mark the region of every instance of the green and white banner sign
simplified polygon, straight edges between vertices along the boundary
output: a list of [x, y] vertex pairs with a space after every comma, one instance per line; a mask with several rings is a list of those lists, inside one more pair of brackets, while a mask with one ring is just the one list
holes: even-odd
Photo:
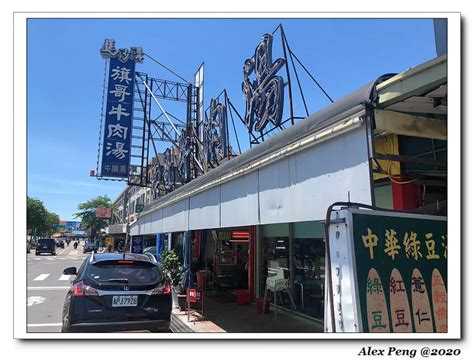
[[352, 213], [356, 272], [362, 322], [364, 332], [438, 332], [443, 333], [447, 332], [447, 220], [388, 216], [377, 214]]

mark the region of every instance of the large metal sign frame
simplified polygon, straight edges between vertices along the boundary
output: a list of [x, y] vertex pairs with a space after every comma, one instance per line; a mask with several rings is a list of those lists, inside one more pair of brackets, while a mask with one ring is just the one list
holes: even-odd
[[[289, 66], [291, 64], [297, 83], [299, 91], [307, 116], [309, 116], [308, 108], [295, 64], [295, 59], [303, 69], [332, 103], [331, 98], [291, 50], [284, 32], [283, 26], [281, 24], [270, 34], [263, 34], [253, 56], [244, 61], [242, 90], [246, 104], [245, 117], [243, 121], [248, 130], [250, 147], [260, 143], [280, 130], [285, 129], [288, 124], [294, 125], [295, 121], [304, 118], [303, 116], [295, 116], [293, 98], [292, 79]], [[282, 57], [273, 61], [272, 47], [274, 34], [278, 31], [280, 32], [282, 51]], [[288, 94], [289, 117], [283, 119], [285, 100], [285, 88]], [[286, 80], [277, 73], [285, 67]], [[250, 79], [251, 73], [255, 73], [255, 80]]]

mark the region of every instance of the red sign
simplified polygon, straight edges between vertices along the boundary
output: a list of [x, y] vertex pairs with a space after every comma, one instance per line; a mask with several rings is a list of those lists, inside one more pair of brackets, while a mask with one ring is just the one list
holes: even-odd
[[239, 239], [237, 238], [245, 239], [249, 239], [250, 237], [250, 233], [247, 231], [232, 231], [232, 238]]
[[248, 231], [243, 231], [235, 230], [237, 231], [232, 231], [231, 236], [232, 239], [228, 242], [235, 243], [245, 243], [250, 241], [250, 232]]
[[188, 301], [191, 302], [201, 302], [202, 300], [202, 290], [198, 289], [190, 289], [192, 288], [188, 289]]
[[96, 217], [101, 218], [111, 218], [111, 208], [96, 208]]

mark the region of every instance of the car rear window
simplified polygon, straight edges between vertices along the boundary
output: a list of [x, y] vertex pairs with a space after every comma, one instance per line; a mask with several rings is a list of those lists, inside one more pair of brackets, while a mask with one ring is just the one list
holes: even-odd
[[41, 240], [42, 239], [38, 240], [38, 244], [41, 246], [48, 246], [55, 245], [55, 240], [51, 239], [43, 239]]
[[[127, 279], [127, 283], [141, 285], [157, 283], [163, 279], [163, 274], [160, 268], [153, 264], [144, 262], [124, 263], [120, 263], [120, 261], [104, 261], [102, 262], [90, 265], [87, 274], [91, 280], [99, 284], [111, 284], [116, 283], [121, 284], [120, 279]], [[113, 281], [114, 279], [118, 279], [118, 281]]]

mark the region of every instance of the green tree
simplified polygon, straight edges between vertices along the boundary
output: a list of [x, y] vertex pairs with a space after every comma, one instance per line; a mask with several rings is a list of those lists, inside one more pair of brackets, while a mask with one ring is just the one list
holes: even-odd
[[44, 234], [49, 235], [50, 235], [54, 234], [55, 230], [55, 227], [52, 226], [59, 224], [60, 218], [56, 213], [48, 212], [47, 213], [45, 220], [45, 230]]
[[41, 235], [45, 222], [46, 217], [48, 212], [41, 201], [33, 198], [27, 197], [27, 232], [32, 235], [36, 230], [36, 234]]
[[74, 216], [76, 218], [80, 218], [83, 225], [86, 230], [88, 230], [91, 238], [95, 239], [97, 232], [109, 225], [110, 219], [96, 217], [96, 208], [107, 208], [116, 209], [111, 200], [105, 195], [96, 197], [78, 205], [79, 212], [75, 213]]
[[52, 234], [54, 230], [53, 225], [58, 224], [59, 220], [59, 216], [56, 214], [48, 211], [45, 207], [42, 201], [34, 198], [27, 197], [27, 233], [32, 235], [36, 232], [36, 236], [48, 236]]

